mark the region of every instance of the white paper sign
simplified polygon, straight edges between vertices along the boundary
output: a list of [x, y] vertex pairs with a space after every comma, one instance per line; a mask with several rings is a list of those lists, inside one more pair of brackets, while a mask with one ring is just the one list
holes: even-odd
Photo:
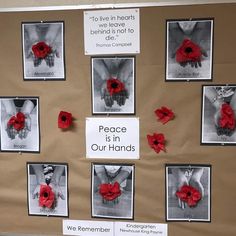
[[117, 10], [107, 10], [85, 11], [84, 14], [84, 35], [85, 55], [93, 55], [114, 54], [135, 53], [135, 54], [140, 52], [140, 30], [139, 13], [139, 9], [121, 9]]
[[163, 224], [145, 223], [139, 223], [121, 222], [115, 222], [115, 236], [158, 236], [167, 236], [167, 224]]
[[113, 222], [89, 221], [69, 220], [63, 220], [63, 235], [90, 236], [114, 236], [113, 231]]
[[103, 158], [126, 159], [139, 159], [139, 118], [86, 118], [86, 158]]
[[63, 235], [84, 236], [148, 236], [168, 236], [167, 224], [144, 223], [126, 222], [122, 222], [100, 221], [96, 221], [74, 220], [63, 220]]

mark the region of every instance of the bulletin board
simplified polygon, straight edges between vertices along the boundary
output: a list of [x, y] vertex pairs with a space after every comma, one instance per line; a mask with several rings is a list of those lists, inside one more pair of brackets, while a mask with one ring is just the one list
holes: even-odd
[[[140, 8], [141, 51], [136, 56], [136, 114], [132, 115], [140, 118], [140, 160], [117, 161], [103, 159], [99, 162], [135, 164], [135, 174], [134, 221], [139, 222], [165, 223], [165, 164], [183, 164], [187, 163], [212, 165], [211, 208], [211, 223], [168, 222], [168, 235], [183, 236], [189, 235], [194, 236], [204, 235], [205, 236], [234, 235], [236, 231], [235, 221], [236, 215], [234, 209], [235, 205], [236, 193], [233, 182], [236, 177], [235, 146], [200, 145], [202, 84], [235, 84], [236, 50], [235, 16], [236, 4], [212, 4], [208, 5], [159, 7]], [[1, 43], [1, 61], [0, 65], [1, 77], [0, 96], [36, 96], [40, 98], [40, 153], [18, 153], [4, 152], [0, 153], [0, 213], [0, 235], [22, 234], [43, 235], [62, 235], [62, 217], [51, 217], [29, 216], [27, 206], [27, 181], [26, 162], [51, 162], [68, 163], [69, 219], [84, 220], [91, 220], [91, 159], [86, 159], [85, 142], [85, 125], [86, 117], [92, 117], [91, 98], [91, 57], [84, 54], [83, 24], [83, 10], [62, 11], [5, 13], [0, 13]], [[201, 81], [188, 82], [184, 81], [172, 82], [165, 82], [165, 63], [166, 19], [177, 19], [205, 18], [214, 18], [214, 36], [213, 81]], [[65, 21], [65, 58], [66, 80], [58, 81], [23, 81], [21, 30], [21, 22], [42, 21]], [[154, 132], [164, 133], [167, 140], [166, 147], [166, 152], [155, 153], [148, 145], [146, 135]], [[74, 126], [72, 130], [65, 132], [57, 128], [57, 121], [58, 113], [62, 110], [70, 111], [74, 118]], [[164, 105], [171, 107], [175, 114], [175, 119], [164, 125], [157, 121], [154, 111]]]

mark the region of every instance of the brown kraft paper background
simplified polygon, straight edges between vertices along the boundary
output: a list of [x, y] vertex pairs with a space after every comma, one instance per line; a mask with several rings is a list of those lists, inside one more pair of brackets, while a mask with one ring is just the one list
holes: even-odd
[[[218, 236], [222, 235], [229, 236], [235, 235], [236, 229], [235, 223], [236, 215], [235, 203], [236, 195], [235, 181], [236, 177], [235, 146], [200, 146], [201, 111], [201, 90], [202, 84], [236, 84], [236, 33], [235, 28], [236, 14], [236, 4], [210, 5], [144, 8], [140, 10], [141, 34], [141, 53], [136, 56], [136, 116], [140, 118], [140, 160], [132, 161], [115, 161], [135, 164], [135, 181], [134, 222], [165, 223], [165, 163], [173, 163], [212, 164], [212, 212], [211, 223], [202, 223], [168, 222], [168, 236]], [[92, 160], [85, 159], [85, 118], [91, 116], [91, 88], [90, 57], [84, 55], [83, 29], [83, 10], [68, 11], [5, 13], [0, 13], [0, 22], [1, 36], [0, 40], [1, 56], [0, 66], [1, 76], [0, 96], [40, 96], [41, 154], [0, 153], [0, 233], [5, 234], [26, 233], [52, 235], [62, 235], [62, 217], [50, 217], [28, 216], [27, 201], [27, 185], [26, 162], [67, 162], [69, 167], [69, 219], [86, 220], [91, 220], [91, 209], [90, 198], [91, 176], [90, 170]], [[166, 19], [201, 18], [214, 17], [214, 39], [213, 82], [165, 82], [165, 27]], [[23, 81], [22, 60], [21, 27], [21, 21], [65, 21], [65, 47], [66, 81]], [[167, 140], [167, 153], [156, 154], [148, 145], [146, 135], [155, 132], [163, 132]], [[73, 131], [63, 132], [57, 128], [57, 117], [60, 110], [70, 111], [75, 118]], [[166, 125], [156, 121], [154, 110], [163, 105], [172, 108], [176, 115], [175, 119]], [[101, 162], [113, 162], [110, 160], [101, 160]]]

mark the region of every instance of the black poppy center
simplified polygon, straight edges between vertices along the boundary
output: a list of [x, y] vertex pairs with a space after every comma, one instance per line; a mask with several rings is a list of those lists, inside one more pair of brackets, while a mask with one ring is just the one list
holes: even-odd
[[118, 87], [118, 83], [117, 82], [113, 82], [111, 85], [112, 88], [116, 89]]
[[19, 124], [19, 121], [17, 120], [14, 121], [16, 122], [14, 123]]
[[61, 119], [64, 123], [67, 119], [67, 117], [66, 116], [62, 116]]
[[156, 145], [158, 145], [160, 143], [156, 140], [155, 139], [153, 143]]
[[48, 193], [46, 192], [45, 191], [43, 195], [46, 199], [48, 197]]
[[191, 192], [189, 192], [191, 191], [187, 192], [187, 196], [191, 197], [189, 196], [191, 196]]
[[42, 51], [44, 50], [44, 46], [39, 46], [39, 50]]
[[185, 49], [185, 53], [189, 53], [193, 52], [193, 49], [190, 47], [186, 47]]

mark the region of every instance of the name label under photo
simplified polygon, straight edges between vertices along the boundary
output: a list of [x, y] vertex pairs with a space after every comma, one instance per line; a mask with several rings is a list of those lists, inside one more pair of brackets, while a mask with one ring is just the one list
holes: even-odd
[[140, 53], [140, 30], [139, 13], [139, 9], [120, 9], [118, 10], [107, 10], [85, 11], [84, 14], [84, 33], [85, 55], [97, 55], [112, 54], [135, 53]]
[[139, 159], [139, 118], [86, 118], [86, 158], [103, 158], [126, 159]]

